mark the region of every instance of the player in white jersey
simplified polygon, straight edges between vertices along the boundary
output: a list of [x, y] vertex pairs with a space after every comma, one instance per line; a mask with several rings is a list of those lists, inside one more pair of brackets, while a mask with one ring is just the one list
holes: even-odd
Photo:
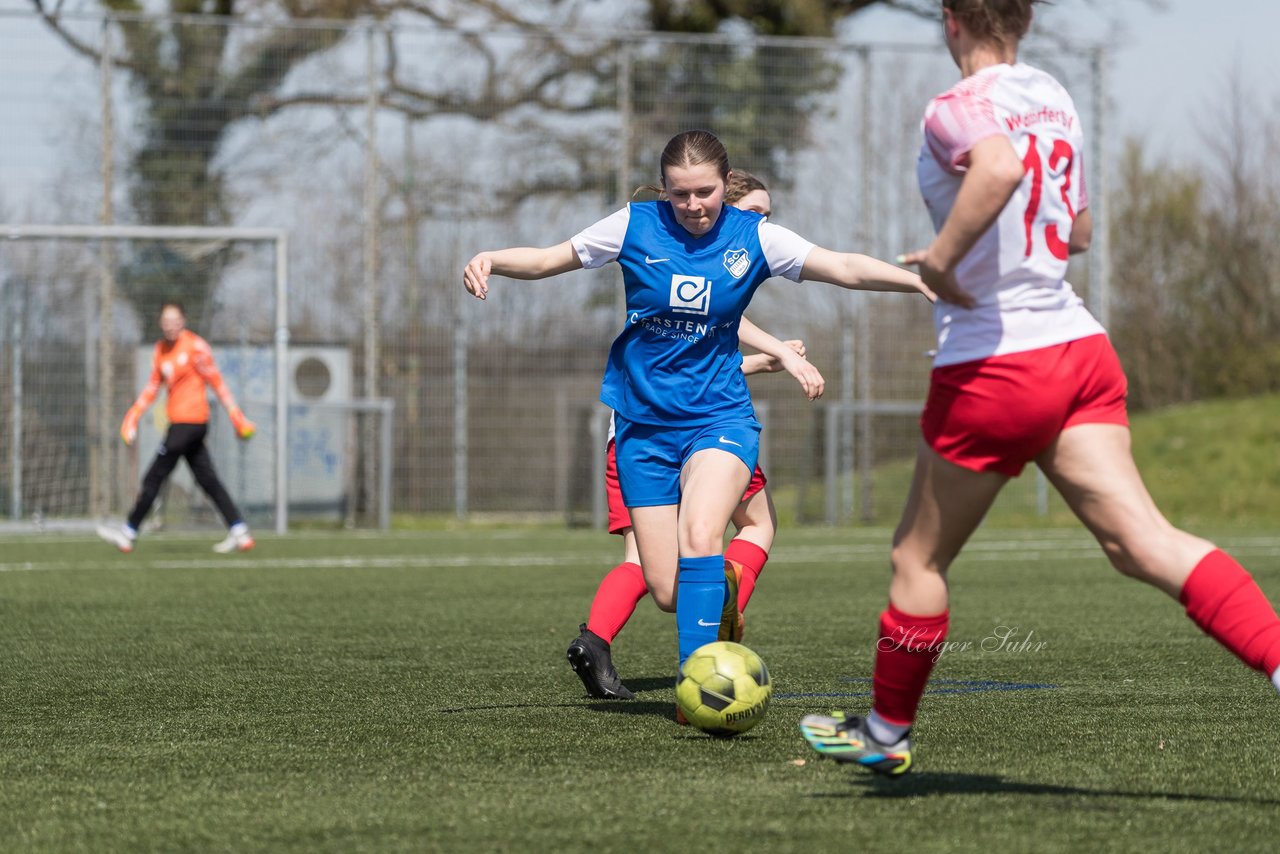
[[[624, 327], [611, 349], [600, 398], [618, 414], [616, 443], [621, 489], [631, 514], [646, 585], [660, 609], [675, 612], [681, 662], [736, 617], [736, 603], [728, 597], [730, 568], [723, 559], [723, 534], [747, 486], [757, 458], [759, 428], [741, 370], [736, 326], [759, 284], [771, 276], [826, 282], [844, 287], [932, 295], [916, 275], [863, 255], [830, 252], [756, 214], [722, 204], [730, 172], [727, 151], [713, 133], [688, 130], [669, 141], [661, 157], [661, 177], [669, 201], [633, 203], [554, 247], [521, 247], [478, 253], [464, 269], [464, 286], [479, 299], [487, 297], [490, 275], [535, 279], [616, 261], [622, 268], [628, 303]], [[813, 394], [814, 368], [783, 345], [771, 354]]]
[[889, 606], [881, 616], [870, 715], [808, 716], [800, 728], [818, 752], [886, 774], [904, 774], [912, 765], [910, 732], [922, 693], [949, 626], [947, 570], [1008, 479], [1034, 460], [1121, 571], [1178, 598], [1194, 623], [1280, 687], [1280, 619], [1247, 571], [1213, 544], [1172, 527], [1153, 503], [1132, 460], [1125, 404], [1126, 380], [1106, 336], [1064, 279], [1069, 253], [1087, 249], [1092, 226], [1081, 163], [1083, 137], [1072, 99], [1052, 76], [1017, 60], [1018, 43], [1030, 25], [1032, 0], [942, 0], [944, 37], [964, 79], [927, 105], [918, 170], [920, 188], [938, 233], [929, 247], [901, 259], [918, 265], [923, 279], [938, 295], [935, 311], [938, 345], [911, 492], [893, 543]]

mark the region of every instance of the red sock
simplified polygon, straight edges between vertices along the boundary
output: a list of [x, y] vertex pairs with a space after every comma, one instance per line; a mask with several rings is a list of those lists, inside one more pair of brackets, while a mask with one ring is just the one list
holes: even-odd
[[738, 606], [740, 611], [744, 611], [752, 595], [759, 576], [769, 556], [767, 552], [757, 545], [746, 540], [735, 538], [728, 545], [725, 551], [725, 559], [733, 563], [739, 568]]
[[873, 708], [886, 722], [907, 727], [914, 722], [918, 705], [936, 658], [936, 645], [945, 640], [948, 628], [949, 610], [933, 616], [916, 616], [904, 613], [890, 604], [881, 616], [873, 676]]
[[1215, 550], [1205, 557], [1193, 570], [1185, 582], [1179, 598], [1190, 618], [1203, 630], [1249, 666], [1270, 676], [1280, 667], [1280, 618], [1249, 573], [1231, 557], [1221, 550]]
[[639, 601], [648, 593], [641, 566], [635, 563], [625, 562], [618, 565], [605, 576], [598, 588], [590, 608], [587, 628], [610, 644], [632, 615]]

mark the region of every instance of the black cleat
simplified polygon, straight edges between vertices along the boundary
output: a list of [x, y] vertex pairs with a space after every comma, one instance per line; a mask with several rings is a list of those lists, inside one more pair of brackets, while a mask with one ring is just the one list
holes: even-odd
[[619, 676], [612, 664], [609, 644], [582, 624], [579, 637], [573, 640], [566, 651], [566, 657], [591, 697], [597, 699], [630, 700], [635, 696], [622, 684]]

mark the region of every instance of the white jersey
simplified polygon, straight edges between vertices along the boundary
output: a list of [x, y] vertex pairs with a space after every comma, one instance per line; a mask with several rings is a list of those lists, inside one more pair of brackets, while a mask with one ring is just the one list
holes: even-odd
[[969, 153], [978, 142], [996, 135], [1007, 136], [1025, 167], [1024, 179], [991, 228], [982, 235], [955, 270], [958, 284], [978, 302], [970, 311], [939, 301], [934, 308], [938, 343], [935, 365], [940, 366], [1053, 345], [1104, 332], [1065, 279], [1069, 237], [1076, 214], [1088, 206], [1082, 163], [1084, 141], [1078, 114], [1068, 93], [1052, 76], [1027, 64], [998, 64], [975, 73], [929, 103], [922, 123], [923, 139], [917, 170], [921, 192], [936, 229], [941, 229], [954, 204], [969, 161]]

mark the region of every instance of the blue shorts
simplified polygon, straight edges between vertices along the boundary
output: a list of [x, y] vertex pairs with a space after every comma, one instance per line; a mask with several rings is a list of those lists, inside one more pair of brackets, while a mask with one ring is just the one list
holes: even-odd
[[628, 421], [620, 415], [616, 415], [616, 452], [619, 483], [625, 505], [631, 507], [672, 505], [680, 503], [680, 477], [683, 466], [695, 452], [711, 448], [727, 451], [738, 457], [751, 473], [757, 465], [761, 425], [753, 419], [734, 419], [693, 427], [658, 426]]

